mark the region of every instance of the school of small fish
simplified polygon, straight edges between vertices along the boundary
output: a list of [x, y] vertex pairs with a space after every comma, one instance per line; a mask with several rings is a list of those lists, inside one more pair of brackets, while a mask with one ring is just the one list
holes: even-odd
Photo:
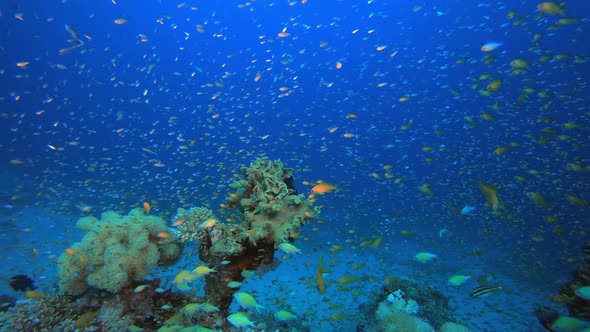
[[[224, 201], [241, 166], [261, 156], [277, 157], [294, 170], [294, 187], [331, 216], [306, 225], [306, 232], [332, 232], [339, 240], [315, 245], [333, 256], [345, 250], [390, 250], [390, 241], [420, 241], [415, 253], [403, 257], [417, 270], [425, 270], [449, 260], [461, 260], [438, 249], [438, 245], [461, 244], [466, 256], [489, 258], [487, 248], [503, 248], [503, 262], [524, 278], [544, 278], [563, 261], [570, 261], [588, 232], [587, 218], [590, 207], [590, 171], [589, 54], [578, 44], [588, 33], [588, 17], [579, 17], [575, 1], [467, 2], [469, 15], [456, 14], [444, 4], [385, 4], [372, 0], [354, 5], [352, 15], [326, 15], [324, 22], [315, 21], [316, 2], [302, 0], [285, 2], [244, 2], [223, 13], [210, 6], [173, 5], [158, 13], [123, 15], [119, 10], [104, 18], [89, 10], [70, 20], [48, 13], [16, 8], [1, 8], [0, 18], [17, 24], [7, 26], [5, 46], [20, 45], [17, 57], [5, 52], [0, 72], [6, 87], [0, 94], [0, 119], [4, 135], [0, 148], [5, 171], [35, 180], [33, 185], [7, 188], [4, 210], [30, 204], [66, 215], [84, 216], [108, 209], [123, 211], [139, 206], [146, 215], [172, 216], [178, 207], [188, 208], [199, 202], [219, 209], [220, 219], [206, 219], [199, 228], [210, 230], [218, 223], [236, 220]], [[320, 297], [336, 288], [354, 293], [354, 286], [372, 279], [368, 274], [333, 278], [322, 255], [309, 260], [310, 276], [303, 282]], [[472, 284], [472, 298], [499, 292], [501, 285], [477, 286], [466, 265], [460, 274], [440, 276], [441, 284], [462, 292]], [[196, 280], [216, 271], [214, 267], [198, 265], [176, 271], [173, 285], [184, 292], [192, 291]], [[263, 308], [250, 293], [239, 291], [233, 296], [241, 308], [255, 312]], [[285, 242], [277, 246], [286, 259], [312, 255], [305, 247]], [[236, 328], [259, 327], [246, 315], [238, 311], [225, 318]], [[274, 317], [284, 323], [299, 317], [290, 310], [276, 310]], [[194, 303], [182, 308], [188, 314], [217, 309]], [[48, 29], [32, 32], [26, 29], [42, 20]], [[327, 320], [335, 322], [349, 317], [336, 310]], [[588, 300], [590, 291], [583, 286], [575, 294]], [[349, 272], [368, 269], [364, 264], [348, 267]], [[58, 8], [67, 12], [72, 2], [62, 1]], [[239, 290], [242, 282], [231, 280], [226, 285]], [[26, 254], [38, 255], [42, 248], [31, 247]], [[252, 18], [237, 25], [232, 21], [243, 16]], [[172, 233], [160, 232], [159, 241], [172, 237]], [[77, 255], [75, 248], [66, 247], [66, 254]], [[145, 292], [146, 285], [139, 285], [133, 292]], [[265, 16], [279, 20], [265, 25]], [[452, 18], [452, 25], [437, 26]], [[506, 240], [519, 233], [518, 241]], [[44, 296], [31, 290], [30, 297]], [[112, 1], [115, 9], [125, 6]]]

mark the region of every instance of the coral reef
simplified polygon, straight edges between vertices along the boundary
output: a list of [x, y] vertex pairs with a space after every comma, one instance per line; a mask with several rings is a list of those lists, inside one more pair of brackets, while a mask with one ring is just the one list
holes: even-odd
[[74, 331], [77, 329], [76, 322], [76, 317], [81, 314], [81, 310], [72, 297], [55, 294], [44, 298], [34, 299], [28, 299], [17, 301], [16, 306], [8, 309], [0, 318], [0, 331], [54, 331], [58, 332], [67, 331]]
[[439, 330], [439, 332], [470, 332], [470, 330], [466, 326], [451, 322], [446, 322], [448, 323], [443, 324]]
[[541, 325], [549, 331], [551, 331], [551, 324], [559, 318], [559, 313], [551, 308], [546, 307], [544, 306], [540, 306], [542, 307], [537, 307], [534, 312], [534, 313], [538, 320]]
[[244, 270], [255, 270], [262, 265], [267, 266], [272, 265], [275, 251], [281, 243], [294, 241], [299, 232], [299, 228], [315, 214], [312, 204], [304, 195], [299, 195], [293, 186], [293, 169], [284, 168], [280, 161], [271, 161], [267, 158], [259, 158], [247, 167], [243, 167], [241, 176], [229, 186], [235, 190], [226, 200], [228, 209], [237, 208], [240, 215], [240, 223], [233, 224], [220, 222], [216, 220], [206, 227], [202, 230], [195, 231], [201, 239], [199, 250], [199, 258], [209, 266], [216, 266], [216, 273], [205, 275], [205, 298], [220, 309], [216, 317], [209, 317], [204, 325], [213, 326], [214, 321], [225, 320], [235, 290], [227, 286], [228, 281], [241, 281], [245, 278], [240, 274]]
[[[0, 329], [8, 331], [25, 330], [67, 331], [86, 330], [90, 331], [161, 330], [178, 330], [183, 327], [192, 327], [196, 324], [229, 331], [233, 331], [226, 318], [236, 289], [227, 286], [229, 281], [243, 281], [242, 270], [257, 270], [260, 274], [278, 264], [273, 255], [281, 243], [294, 241], [302, 225], [315, 215], [311, 202], [293, 188], [293, 170], [284, 168], [281, 162], [262, 158], [243, 168], [243, 175], [230, 186], [237, 191], [226, 200], [230, 209], [237, 209], [240, 215], [240, 223], [219, 222], [210, 210], [204, 208], [180, 209], [172, 221], [173, 230], [169, 229], [161, 218], [149, 215], [148, 210], [134, 209], [126, 217], [113, 212], [104, 212], [99, 219], [92, 217], [81, 218], [76, 225], [86, 233], [81, 241], [73, 244], [58, 258], [60, 295], [56, 291], [49, 297], [19, 302], [0, 317]], [[181, 293], [161, 288], [159, 279], [145, 280], [150, 270], [158, 266], [174, 263], [180, 256], [183, 242], [187, 243], [199, 240], [199, 257], [207, 266], [215, 268], [215, 273], [205, 274], [205, 300], [190, 292]], [[276, 322], [276, 328], [283, 327], [284, 322]]]
[[387, 302], [396, 309], [412, 315], [418, 313], [420, 307], [416, 301], [407, 297], [405, 293], [400, 289], [392, 293], [387, 296]]
[[[245, 229], [240, 225], [219, 223], [211, 210], [203, 207], [193, 207], [187, 210], [182, 208], [177, 209], [177, 213], [172, 220], [173, 232], [181, 242], [186, 242], [199, 240], [204, 241], [210, 241], [211, 243], [209, 250], [216, 255], [226, 255], [229, 253], [240, 253], [244, 248], [240, 243], [244, 236]], [[208, 220], [212, 221], [210, 227], [205, 227], [201, 225]]]
[[[175, 309], [182, 308], [186, 303], [203, 300], [180, 293], [159, 289], [160, 280], [156, 279], [132, 283], [124, 288], [116, 295], [105, 291], [86, 292], [83, 297], [77, 298], [55, 292], [43, 298], [18, 301], [16, 305], [0, 316], [0, 332], [25, 331], [57, 331], [62, 332], [85, 331], [128, 331], [133, 330], [154, 331], [163, 325], [175, 315]], [[139, 285], [142, 291], [137, 291]]]
[[441, 293], [435, 289], [428, 287], [426, 287], [410, 280], [398, 278], [387, 278], [383, 287], [386, 289], [386, 293], [391, 293], [391, 290], [402, 290], [407, 299], [412, 299], [417, 302], [420, 308], [416, 315], [427, 321], [436, 328], [438, 328], [447, 322], [455, 321], [453, 312], [448, 303], [448, 299]]
[[128, 215], [123, 216], [111, 211], [103, 213], [100, 220], [91, 216], [81, 218], [77, 223], [77, 227], [86, 232], [82, 240], [74, 244], [63, 253], [58, 259], [59, 269], [59, 285], [61, 290], [67, 294], [80, 295], [91, 287], [116, 293], [132, 281], [145, 279], [151, 269], [161, 265], [168, 265], [175, 262], [180, 257], [181, 249], [180, 244], [170, 232], [164, 220], [156, 216], [145, 215], [141, 209], [134, 209]]
[[401, 331], [430, 332], [434, 332], [434, 329], [426, 322], [421, 319], [406, 312], [397, 307], [388, 301], [381, 301], [378, 305], [375, 315], [377, 323], [377, 331], [390, 332]]
[[242, 215], [243, 225], [247, 231], [248, 241], [255, 244], [260, 240], [269, 240], [273, 242], [276, 248], [283, 242], [292, 241], [297, 237], [300, 227], [315, 214], [311, 204], [305, 196], [297, 193], [293, 186], [293, 169], [285, 168], [279, 160], [271, 161], [267, 158], [259, 158], [247, 167], [243, 167], [241, 177], [229, 185], [236, 191], [226, 199], [227, 204], [230, 209], [237, 207]]
[[383, 291], [373, 295], [374, 300], [361, 306], [359, 311], [362, 318], [357, 329], [365, 331], [391, 331], [426, 332], [438, 330], [447, 332], [452, 331], [469, 331], [468, 327], [452, 322], [456, 320], [446, 298], [441, 293], [434, 289], [420, 285], [412, 281], [398, 278], [386, 278]]
[[194, 207], [187, 210], [183, 208], [178, 208], [176, 214], [172, 220], [172, 224], [175, 228], [174, 231], [180, 241], [183, 242], [195, 241], [205, 236], [206, 229], [199, 226], [206, 220], [214, 218], [213, 212], [209, 209], [202, 207]]
[[[590, 285], [590, 243], [587, 243], [583, 248], [584, 258], [580, 260], [579, 266], [573, 271], [571, 280], [560, 287], [559, 294], [551, 295], [550, 299], [554, 302], [564, 304], [567, 308], [570, 316], [585, 320], [590, 322], [590, 301], [581, 297], [576, 294], [576, 290], [584, 286]], [[544, 325], [548, 330], [551, 320], [547, 317], [553, 316], [541, 308], [536, 313], [537, 317], [542, 325]], [[553, 318], [557, 318], [554, 314]]]
[[[127, 320], [123, 325], [127, 326], [132, 323], [145, 329], [155, 329], [161, 326], [175, 314], [174, 310], [182, 307], [186, 304], [196, 300], [195, 297], [185, 294], [159, 288], [160, 284], [160, 279], [156, 279], [139, 282], [135, 282], [123, 288], [118, 294], [118, 301], [113, 301], [105, 300], [101, 308], [103, 315], [110, 314], [117, 317], [120, 325], [122, 321]], [[123, 330], [121, 328], [108, 330]], [[141, 291], [137, 291], [140, 286]]]

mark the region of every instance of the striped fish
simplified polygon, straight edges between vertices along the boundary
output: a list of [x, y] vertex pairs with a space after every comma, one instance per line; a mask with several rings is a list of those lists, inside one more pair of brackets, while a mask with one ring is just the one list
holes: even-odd
[[481, 286], [474, 289], [470, 292], [470, 296], [475, 298], [476, 297], [484, 297], [490, 294], [491, 293], [502, 289], [502, 287], [498, 285], [494, 285], [490, 286], [491, 285], [487, 285], [485, 286]]

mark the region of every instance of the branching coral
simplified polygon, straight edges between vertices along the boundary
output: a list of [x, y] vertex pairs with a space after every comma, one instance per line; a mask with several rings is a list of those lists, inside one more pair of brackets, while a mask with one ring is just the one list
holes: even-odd
[[125, 217], [111, 211], [102, 213], [100, 221], [92, 216], [81, 218], [76, 225], [86, 233], [82, 240], [74, 244], [59, 257], [59, 284], [62, 291], [69, 294], [78, 295], [92, 287], [116, 293], [133, 280], [142, 280], [146, 278], [150, 269], [154, 268], [160, 264], [166, 265], [172, 263], [179, 257], [181, 249], [180, 245], [170, 232], [164, 220], [156, 216], [145, 215], [141, 209], [134, 209]]
[[188, 210], [181, 208], [177, 209], [177, 213], [172, 220], [172, 225], [176, 226], [175, 232], [179, 240], [183, 242], [193, 241], [203, 237], [205, 235], [206, 229], [199, 226], [206, 220], [214, 218], [213, 212], [209, 209], [202, 207], [193, 207]]

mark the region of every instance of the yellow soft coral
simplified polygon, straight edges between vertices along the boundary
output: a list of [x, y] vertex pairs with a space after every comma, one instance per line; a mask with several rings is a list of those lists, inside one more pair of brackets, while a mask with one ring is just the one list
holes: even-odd
[[164, 220], [156, 216], [150, 215], [145, 215], [141, 209], [134, 209], [127, 216], [122, 216], [112, 211], [103, 213], [100, 220], [92, 216], [81, 218], [76, 225], [86, 233], [82, 240], [72, 245], [73, 251], [63, 253], [58, 259], [59, 269], [60, 288], [63, 292], [76, 295], [84, 292], [90, 287], [101, 289], [116, 293], [133, 280], [142, 280], [146, 278], [150, 270], [160, 264], [168, 264], [175, 261], [180, 256], [180, 245], [176, 239], [172, 237], [161, 238], [157, 235], [169, 231]]

